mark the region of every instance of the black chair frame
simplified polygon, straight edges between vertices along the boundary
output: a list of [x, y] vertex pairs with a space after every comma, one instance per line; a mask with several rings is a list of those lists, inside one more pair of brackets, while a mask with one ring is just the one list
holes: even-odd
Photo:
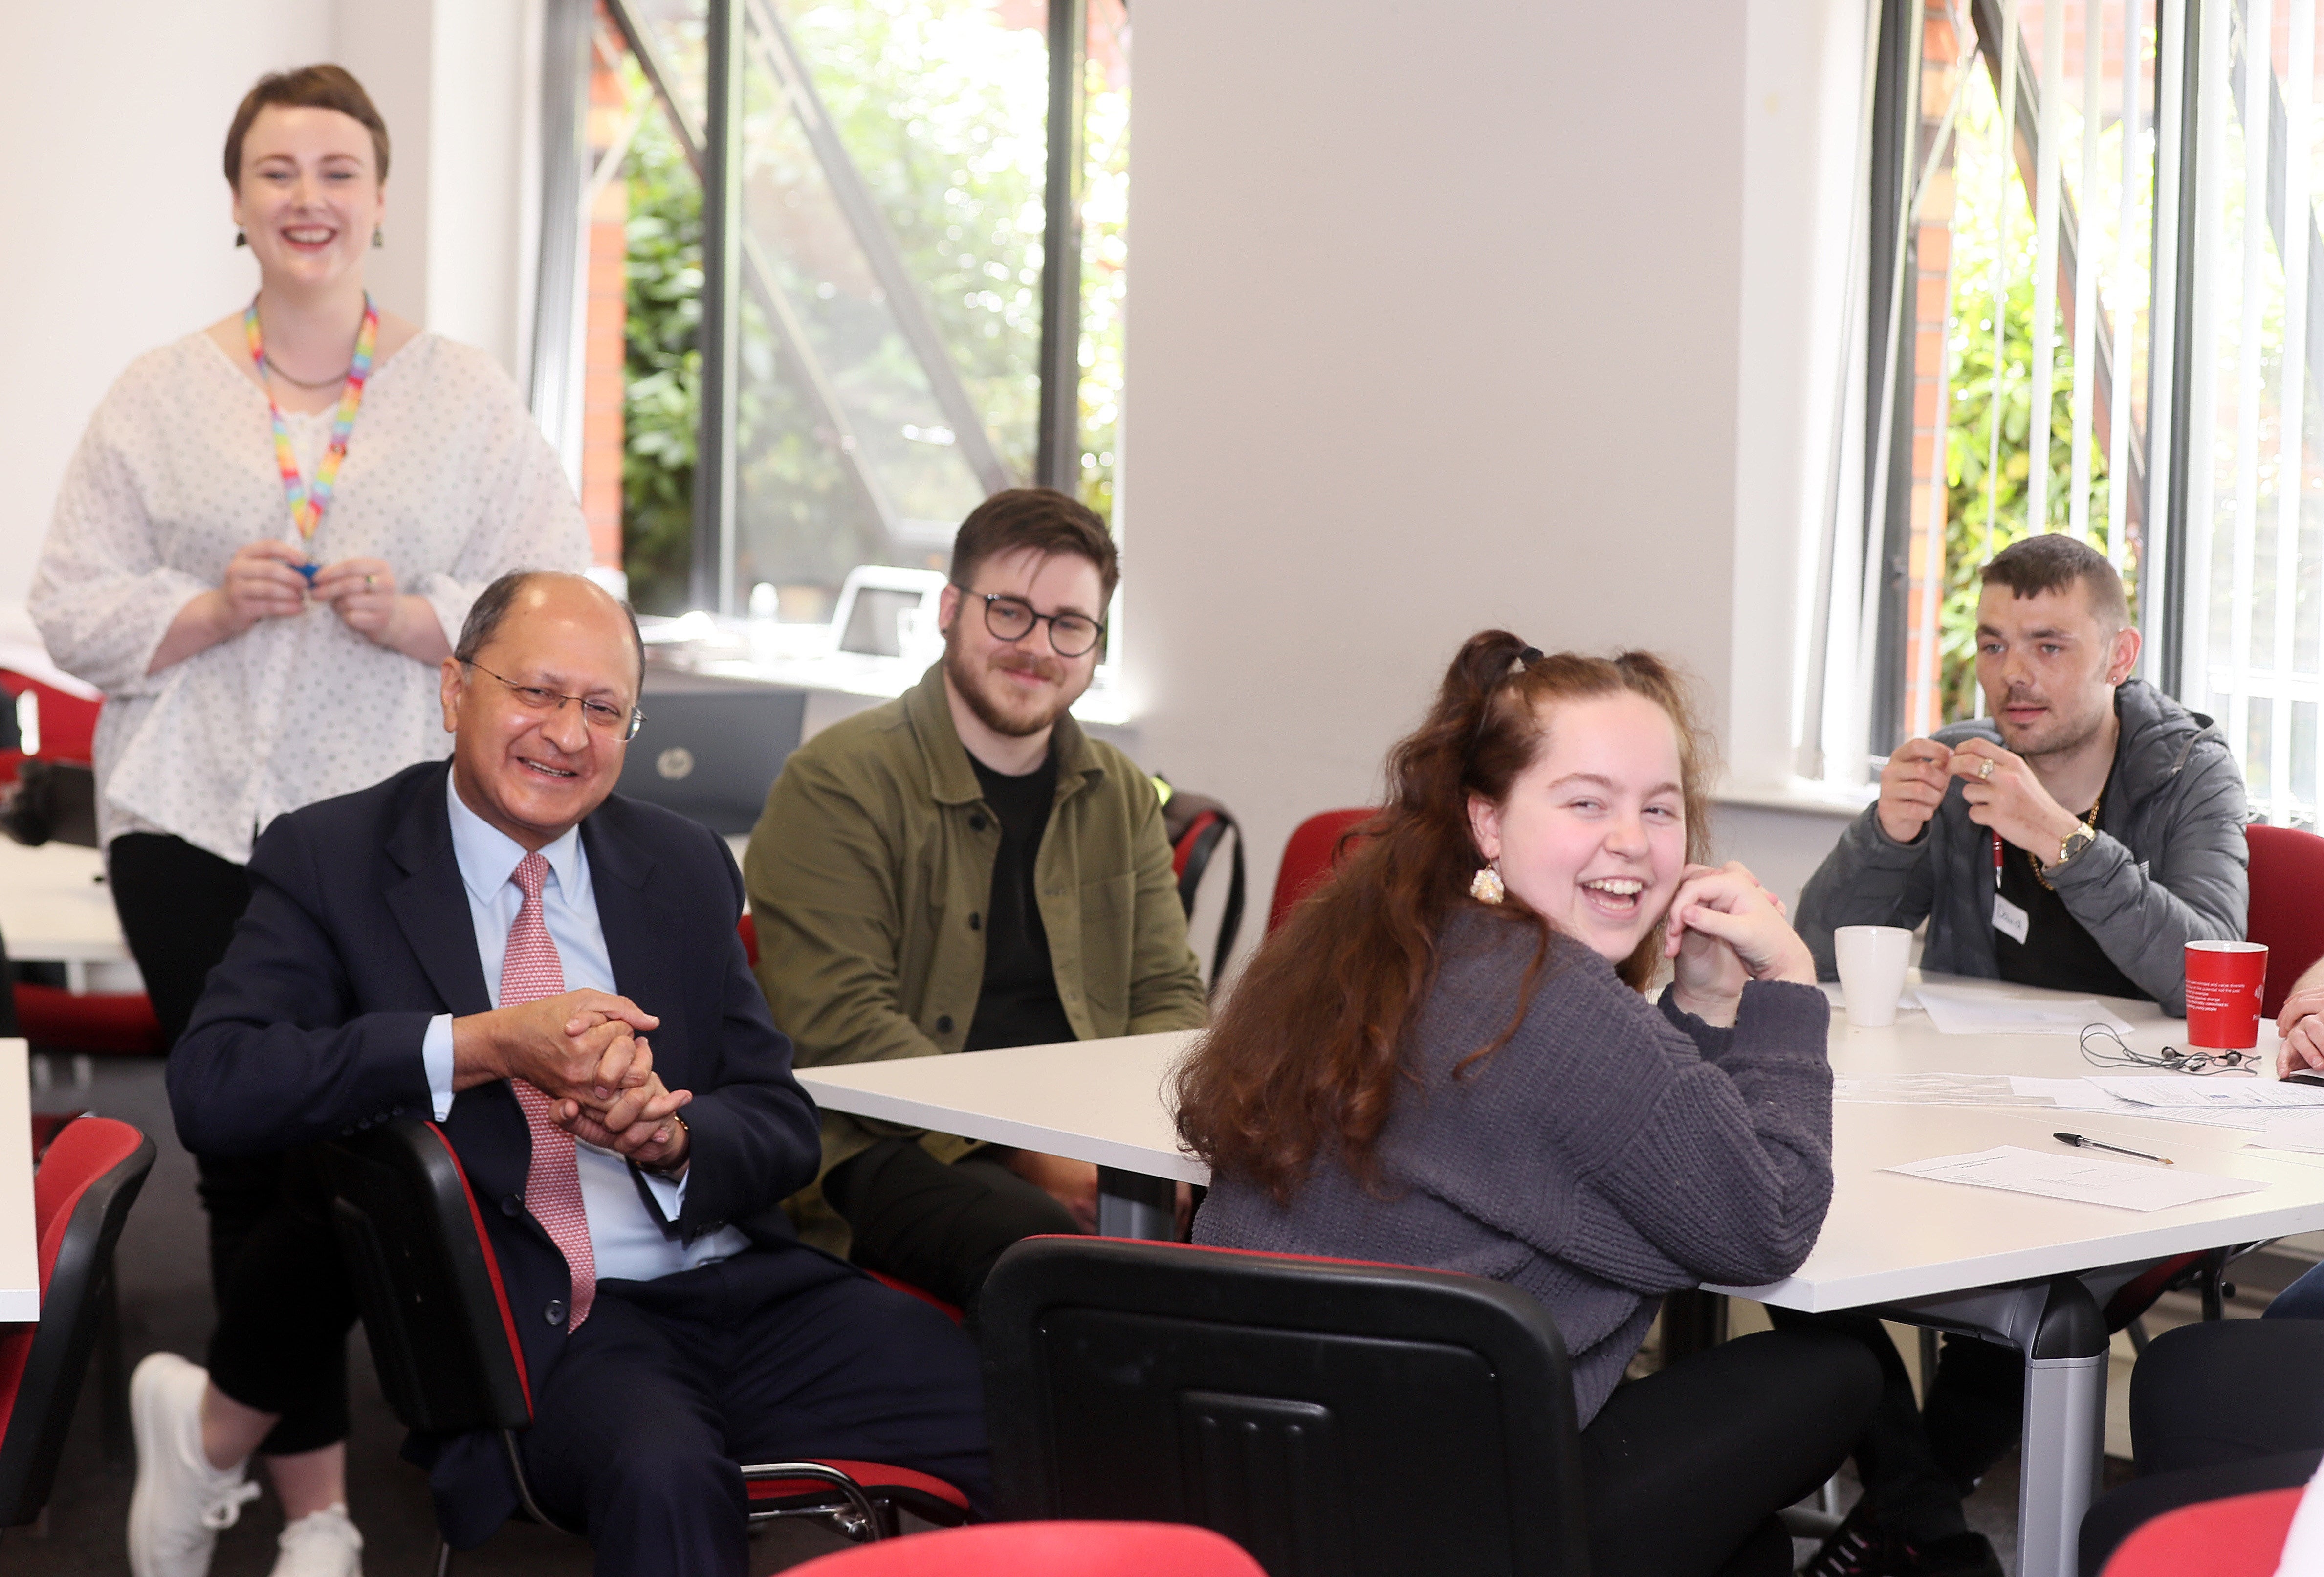
[[1433, 1570], [1532, 1577], [1587, 1577], [1587, 1534], [1572, 1391], [1565, 1349], [1549, 1311], [1526, 1293], [1493, 1280], [1395, 1266], [1111, 1239], [1047, 1238], [1025, 1240], [1004, 1254], [982, 1290], [979, 1321], [1000, 1517], [1193, 1522], [1234, 1538], [1276, 1577], [1322, 1577]]
[[[404, 1118], [325, 1145], [321, 1161], [333, 1190], [332, 1213], [384, 1396], [405, 1428], [427, 1433], [495, 1432], [501, 1439], [526, 1518], [580, 1536], [539, 1505], [525, 1470], [518, 1436], [532, 1421], [530, 1387], [513, 1320], [476, 1201], [447, 1139], [433, 1124]], [[824, 1462], [795, 1461], [741, 1465], [746, 1485], [811, 1481], [821, 1489], [753, 1500], [747, 1519], [753, 1524], [785, 1517], [819, 1517], [859, 1542], [896, 1536], [899, 1508], [941, 1526], [964, 1520], [956, 1507], [904, 1485], [866, 1484]], [[436, 1568], [439, 1577], [449, 1572], [452, 1551], [443, 1544]]]

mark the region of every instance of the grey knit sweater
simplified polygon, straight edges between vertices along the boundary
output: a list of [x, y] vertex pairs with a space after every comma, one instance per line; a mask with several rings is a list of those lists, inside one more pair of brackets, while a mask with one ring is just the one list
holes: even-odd
[[1231, 1175], [1215, 1180], [1194, 1229], [1197, 1243], [1415, 1265], [1501, 1279], [1536, 1294], [1554, 1315], [1571, 1356], [1579, 1419], [1586, 1424], [1611, 1392], [1654, 1318], [1658, 1294], [1706, 1281], [1747, 1285], [1776, 1280], [1799, 1267], [1815, 1243], [1831, 1192], [1829, 1003], [1815, 988], [1775, 982], [1747, 985], [1732, 1030], [1643, 999], [1587, 948], [1558, 939], [1525, 1021], [1507, 1045], [1454, 1079], [1452, 1069], [1506, 1026], [1533, 942], [1525, 930], [1468, 914], [1452, 923], [1439, 978], [1417, 1025], [1408, 1084], [1376, 1146], [1379, 1182], [1369, 1193], [1344, 1164], [1325, 1156], [1285, 1207]]

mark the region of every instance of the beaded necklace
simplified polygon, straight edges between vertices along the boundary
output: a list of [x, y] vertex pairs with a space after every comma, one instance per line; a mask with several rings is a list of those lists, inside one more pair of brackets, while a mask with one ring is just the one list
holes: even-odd
[[[376, 344], [379, 314], [366, 292], [364, 312], [334, 420], [330, 441], [310, 487], [300, 471], [283, 415], [267, 387], [276, 459], [290, 507], [302, 543], [310, 543], [332, 498], [337, 476], [346, 453], [352, 427], [360, 408]], [[266, 385], [268, 371], [255, 297], [245, 312], [244, 325], [250, 352], [263, 385]], [[317, 566], [311, 564], [298, 566], [311, 581]]]

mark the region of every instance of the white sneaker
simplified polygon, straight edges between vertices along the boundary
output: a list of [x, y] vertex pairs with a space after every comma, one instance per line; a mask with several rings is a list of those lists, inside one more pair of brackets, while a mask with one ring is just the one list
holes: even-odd
[[289, 1523], [279, 1537], [279, 1554], [271, 1577], [361, 1577], [362, 1537], [341, 1503]]
[[201, 1445], [201, 1403], [208, 1382], [206, 1370], [172, 1353], [155, 1352], [138, 1363], [129, 1387], [138, 1468], [128, 1519], [128, 1555], [133, 1577], [207, 1577], [218, 1532], [235, 1524], [242, 1506], [259, 1496], [259, 1486], [245, 1481], [246, 1462], [225, 1472], [210, 1467]]

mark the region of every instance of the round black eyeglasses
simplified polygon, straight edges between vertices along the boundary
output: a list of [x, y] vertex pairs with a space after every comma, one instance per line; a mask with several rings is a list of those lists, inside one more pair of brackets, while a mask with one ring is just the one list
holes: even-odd
[[1026, 638], [1038, 623], [1049, 624], [1049, 643], [1057, 655], [1072, 659], [1088, 654], [1102, 636], [1106, 626], [1076, 612], [1041, 616], [1025, 600], [1010, 594], [979, 593], [955, 584], [967, 597], [982, 598], [984, 605], [984, 619], [988, 631], [998, 639], [1011, 643]]

